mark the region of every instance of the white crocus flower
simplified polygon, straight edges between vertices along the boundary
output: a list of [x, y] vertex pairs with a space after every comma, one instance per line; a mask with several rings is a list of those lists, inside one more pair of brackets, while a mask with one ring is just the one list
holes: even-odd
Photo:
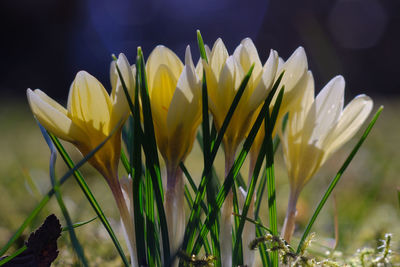
[[351, 138], [352, 138], [364, 122], [372, 110], [373, 102], [367, 95], [360, 95], [355, 97], [343, 110], [345, 82], [343, 76], [338, 76], [332, 79], [321, 91], [314, 100], [314, 81], [311, 73], [307, 72], [307, 78], [302, 84], [302, 97], [298, 99], [289, 111], [289, 118], [285, 133], [278, 129], [281, 140], [290, 183], [290, 195], [287, 213], [284, 225], [282, 232], [282, 236], [289, 241], [294, 230], [294, 223], [297, 199], [302, 189], [305, 185], [332, 154]]

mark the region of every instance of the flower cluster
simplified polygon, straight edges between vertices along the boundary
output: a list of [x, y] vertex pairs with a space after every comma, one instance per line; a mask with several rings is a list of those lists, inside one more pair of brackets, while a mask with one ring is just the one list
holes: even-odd
[[[167, 221], [171, 251], [177, 253], [184, 237], [186, 218], [184, 208], [184, 183], [180, 166], [192, 149], [198, 127], [202, 120], [202, 82], [204, 73], [208, 94], [208, 105], [216, 130], [220, 131], [235, 96], [246, 74], [252, 69], [251, 76], [223, 137], [222, 142], [225, 154], [225, 169], [228, 176], [240, 145], [248, 135], [262, 105], [279, 77], [283, 74], [280, 86], [284, 88], [284, 93], [273, 133], [279, 136], [288, 173], [290, 186], [289, 206], [281, 235], [289, 243], [295, 224], [296, 203], [302, 189], [328, 158], [357, 132], [372, 110], [372, 101], [368, 96], [359, 95], [344, 108], [344, 79], [340, 76], [333, 78], [315, 98], [313, 76], [308, 67], [307, 58], [304, 50], [301, 46], [285, 61], [279, 57], [277, 51], [271, 49], [267, 61], [262, 64], [254, 43], [248, 38], [242, 41], [230, 56], [221, 38], [217, 40], [211, 50], [206, 46], [207, 59], [199, 60], [197, 66], [194, 65], [190, 49], [187, 47], [183, 63], [172, 50], [158, 45], [148, 57], [145, 67], [153, 123], [158, 149], [164, 160], [166, 169], [164, 205]], [[110, 96], [98, 79], [83, 71], [78, 73], [70, 88], [67, 107], [63, 107], [40, 90], [27, 90], [28, 100], [34, 116], [47, 130], [63, 140], [70, 142], [85, 156], [110, 135], [110, 139], [89, 161], [104, 177], [109, 185], [117, 203], [126, 235], [133, 266], [137, 261], [132, 204], [131, 181], [118, 178], [118, 167], [121, 150], [121, 132], [125, 121], [131, 113], [124, 86], [133, 100], [137, 78], [135, 65], [131, 66], [122, 53], [117, 60], [112, 62], [110, 71], [111, 89]], [[232, 266], [232, 230], [233, 194], [230, 190], [221, 210], [220, 233], [221, 259], [222, 266]], [[263, 125], [255, 138], [250, 154], [249, 182], [253, 173], [255, 163], [265, 136]], [[243, 242], [248, 244], [255, 239], [255, 227], [247, 222], [244, 231]], [[245, 246], [244, 251], [244, 265], [253, 266], [254, 253]], [[241, 203], [248, 192], [240, 188]], [[284, 115], [288, 116], [286, 127], [282, 127]], [[276, 94], [270, 105], [271, 111], [277, 99]], [[250, 213], [254, 212], [252, 203]]]

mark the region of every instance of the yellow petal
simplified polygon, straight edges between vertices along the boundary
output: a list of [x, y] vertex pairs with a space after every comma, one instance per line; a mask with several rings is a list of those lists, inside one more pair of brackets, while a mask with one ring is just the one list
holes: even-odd
[[154, 76], [153, 89], [150, 96], [151, 100], [151, 106], [153, 118], [156, 130], [157, 143], [161, 152], [167, 151], [168, 144], [167, 133], [168, 133], [166, 124], [168, 111], [172, 97], [176, 87], [177, 81], [172, 73], [169, 68], [165, 65], [160, 65], [157, 71]]
[[28, 88], [27, 93], [27, 97], [31, 108], [33, 113], [40, 123], [48, 130], [54, 134], [61, 139], [75, 143], [86, 139], [86, 135], [75, 125], [73, 123], [70, 118], [67, 117], [65, 109], [49, 97], [44, 93], [38, 89], [34, 91]]
[[154, 85], [155, 77], [158, 71], [159, 65], [165, 65], [169, 68], [172, 75], [176, 81], [178, 80], [183, 68], [183, 65], [180, 59], [176, 55], [176, 54], [165, 46], [159, 45], [152, 51], [147, 61], [146, 66], [146, 72], [149, 84], [149, 92], [151, 95]]
[[112, 108], [112, 105], [108, 94], [102, 85], [96, 78], [84, 71], [80, 71], [77, 75], [71, 87], [68, 103], [69, 103], [68, 109], [70, 118], [83, 129], [89, 133], [94, 130], [102, 132], [105, 136], [109, 134], [110, 113]]

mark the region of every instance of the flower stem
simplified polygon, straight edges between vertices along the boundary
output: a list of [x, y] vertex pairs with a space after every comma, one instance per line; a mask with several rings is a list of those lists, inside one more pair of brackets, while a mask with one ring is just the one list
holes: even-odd
[[185, 224], [184, 194], [184, 184], [182, 174], [182, 170], [177, 166], [167, 166], [167, 186], [165, 198], [165, 211], [167, 222], [170, 243], [171, 251], [172, 255], [177, 252], [183, 240]]
[[293, 192], [292, 189], [289, 198], [288, 206], [286, 215], [281, 235], [285, 240], [289, 243], [292, 236], [294, 232], [295, 227], [296, 207], [298, 199], [299, 193], [296, 191]]
[[[232, 223], [233, 201], [233, 195], [232, 190], [230, 190], [222, 206], [221, 211], [221, 230], [220, 239], [221, 255], [222, 267], [232, 267]], [[225, 152], [225, 177], [228, 175], [230, 170], [233, 165], [235, 156], [235, 149], [233, 149], [229, 146], [224, 146]]]
[[126, 243], [127, 241], [131, 259], [131, 266], [137, 266], [137, 256], [135, 239], [135, 235], [133, 223], [133, 218], [130, 214], [124, 198], [117, 174], [115, 177], [107, 180], [119, 210], [123, 226], [126, 233]]

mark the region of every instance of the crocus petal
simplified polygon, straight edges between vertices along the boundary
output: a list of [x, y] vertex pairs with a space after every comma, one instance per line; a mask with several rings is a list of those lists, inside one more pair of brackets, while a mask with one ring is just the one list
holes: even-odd
[[316, 98], [314, 104], [310, 111], [309, 118], [306, 122], [304, 127], [314, 129], [311, 137], [309, 142], [316, 142], [316, 140], [323, 141], [325, 137], [330, 131], [339, 117], [343, 109], [344, 93], [345, 82], [342, 76], [337, 76], [330, 81], [321, 91]]
[[[293, 104], [289, 114], [290, 123], [287, 127], [287, 133], [291, 135], [297, 142], [302, 142], [302, 140], [306, 140], [304, 145], [308, 145], [308, 139], [312, 132], [313, 128], [304, 127], [305, 121], [311, 107], [314, 102], [314, 81], [312, 73], [308, 71], [306, 77], [306, 79], [302, 79], [301, 90], [301, 97]], [[278, 127], [278, 131], [282, 133], [282, 127]]]
[[233, 55], [240, 64], [245, 72], [247, 72], [250, 68], [253, 63], [255, 65], [254, 66], [252, 78], [255, 79], [262, 71], [262, 65], [256, 48], [254, 44], [250, 38], [245, 38], [247, 39], [242, 40], [241, 44], [236, 48]]
[[373, 107], [373, 102], [371, 98], [365, 95], [359, 95], [350, 102], [343, 111], [340, 117], [338, 122], [335, 126], [329, 133], [324, 142], [324, 147], [326, 147], [326, 156], [324, 160], [328, 157], [355, 135], [355, 134], [359, 129], [369, 115]]
[[[67, 116], [68, 112], [67, 109], [66, 109], [54, 100], [51, 98], [49, 96], [39, 89], [35, 89], [33, 92], [38, 96], [44, 101], [49, 104], [54, 108], [55, 108], [62, 113]], [[31, 89], [28, 89], [28, 90], [32, 92]]]
[[214, 73], [215, 77], [219, 77], [222, 70], [229, 55], [225, 46], [223, 42], [219, 37], [216, 42], [214, 44], [209, 61], [210, 66], [212, 70]]
[[108, 94], [102, 85], [96, 78], [84, 71], [79, 71], [70, 89], [70, 96], [68, 109], [71, 119], [81, 127], [86, 129], [89, 133], [94, 130], [102, 132], [104, 135], [108, 135], [111, 108], [111, 102]]
[[232, 55], [226, 61], [225, 65], [221, 71], [219, 79], [217, 94], [218, 101], [216, 102], [221, 106], [220, 108], [222, 112], [218, 115], [219, 117], [218, 119], [222, 122], [233, 100], [237, 90], [238, 89], [243, 78], [243, 71], [238, 63]]
[[[286, 62], [283, 63], [283, 59], [279, 59], [278, 69], [277, 71], [276, 80], [284, 69], [285, 72], [279, 85], [280, 89], [283, 85], [285, 90], [284, 95], [279, 112], [277, 120], [278, 124], [276, 125], [280, 125], [284, 115], [291, 109], [293, 104], [299, 99], [301, 98], [302, 92], [302, 87], [304, 82], [308, 79], [306, 74], [308, 66], [306, 55], [304, 49], [299, 46]], [[279, 94], [275, 94], [272, 103], [274, 104], [278, 95]]]
[[177, 81], [168, 66], [164, 65], [160, 65], [155, 75], [154, 74], [153, 89], [151, 95], [152, 106], [157, 107], [154, 110], [160, 120], [162, 117], [165, 122], [168, 110], [174, 91], [176, 87]]
[[[189, 47], [186, 51], [186, 65], [183, 70], [170, 104], [167, 117], [167, 128], [169, 143], [169, 150], [171, 154], [167, 156], [170, 160], [174, 159], [179, 161], [178, 163], [183, 160], [190, 151], [194, 140], [194, 132], [200, 122], [201, 109], [200, 107], [201, 85], [200, 81], [195, 75], [193, 63], [191, 63], [191, 57]], [[183, 152], [182, 149], [186, 149]]]
[[67, 117], [65, 109], [58, 104], [44, 93], [38, 89], [34, 91], [28, 88], [27, 92], [27, 96], [31, 109], [35, 116], [42, 125], [51, 132], [62, 139], [67, 141], [74, 142], [78, 140], [84, 140], [88, 137], [75, 125], [73, 123], [70, 118]]
[[161, 65], [169, 66], [168, 67], [175, 80], [178, 80], [183, 68], [183, 65], [180, 59], [176, 55], [176, 54], [165, 46], [159, 45], [150, 54], [146, 64], [146, 72], [149, 84], [149, 93], [151, 94], [154, 86], [154, 82], [157, 80], [156, 77], [158, 71], [158, 67]]
[[124, 54], [121, 53], [119, 56], [117, 61], [112, 61], [110, 69], [110, 77], [112, 81], [115, 80], [112, 86], [112, 92], [110, 96], [112, 105], [112, 109], [110, 122], [109, 127], [109, 131], [111, 131], [121, 119], [125, 119], [129, 113], [129, 107], [126, 95], [122, 86], [122, 83], [119, 77], [118, 73], [116, 69], [117, 64], [122, 76], [125, 84], [127, 88], [132, 101], [134, 103], [135, 76], [135, 67], [131, 68], [129, 63]]
[[296, 85], [300, 80], [308, 68], [307, 58], [303, 47], [298, 47], [295, 51], [289, 58], [281, 67], [278, 72], [279, 75], [282, 70], [286, 71], [282, 79], [281, 84], [285, 86], [285, 92], [287, 93], [295, 88]]
[[271, 49], [269, 57], [262, 70], [261, 78], [249, 99], [249, 103], [248, 105], [253, 107], [257, 107], [264, 101], [271, 89], [276, 73], [278, 61], [278, 56], [277, 52]]
[[[194, 68], [193, 63], [191, 59], [190, 48], [188, 47], [186, 51], [186, 64], [179, 79], [175, 90], [168, 110], [167, 121], [167, 125], [168, 131], [170, 131], [177, 128], [177, 123], [183, 123], [192, 124], [197, 114], [198, 118], [200, 114], [199, 101], [199, 97], [201, 93], [201, 85], [200, 81], [196, 75]], [[184, 129], [188, 129], [185, 126]]]

